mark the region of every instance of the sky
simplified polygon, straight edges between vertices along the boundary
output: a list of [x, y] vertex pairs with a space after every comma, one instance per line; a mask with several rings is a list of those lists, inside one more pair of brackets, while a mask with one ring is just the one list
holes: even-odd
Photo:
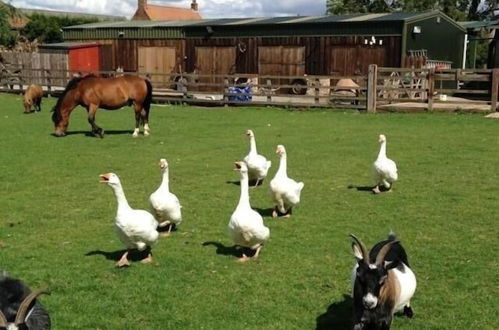
[[[292, 16], [299, 15], [305, 16], [322, 15], [325, 13], [325, 7], [326, 0], [198, 0], [200, 14], [205, 18], [254, 17]], [[24, 0], [11, 0], [10, 2], [14, 7], [41, 9], [99, 14], [110, 15], [125, 16], [129, 18], [133, 15], [137, 7], [137, 0]], [[190, 8], [191, 0], [149, 0], [148, 3], [155, 4]]]

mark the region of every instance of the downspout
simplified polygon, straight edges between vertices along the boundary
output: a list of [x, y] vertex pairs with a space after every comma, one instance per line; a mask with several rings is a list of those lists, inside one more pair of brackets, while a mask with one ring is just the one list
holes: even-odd
[[468, 39], [468, 35], [469, 34], [465, 33], [464, 38], [463, 56], [462, 67], [462, 69], [466, 69], [466, 57], [467, 49]]

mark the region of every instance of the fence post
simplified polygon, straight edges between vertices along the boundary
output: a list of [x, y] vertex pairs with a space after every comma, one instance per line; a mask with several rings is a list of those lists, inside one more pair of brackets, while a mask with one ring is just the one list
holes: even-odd
[[267, 90], [267, 102], [270, 103], [272, 102], [271, 96], [272, 92], [272, 83], [270, 79], [268, 79], [266, 80]]
[[225, 104], [229, 101], [229, 95], [228, 97], [229, 89], [229, 79], [226, 77], [224, 77], [224, 95], [223, 99]]
[[375, 113], [376, 111], [376, 104], [377, 82], [377, 65], [375, 64], [370, 64], [368, 70], [367, 93], [367, 112], [371, 113]]
[[52, 85], [51, 72], [49, 70], [45, 70], [47, 85], [47, 89], [49, 97], [50, 96], [52, 96]]
[[314, 82], [314, 88], [315, 86], [314, 95], [314, 102], [315, 104], [319, 104], [320, 100], [319, 96], [320, 92], [320, 85], [321, 87], [320, 81], [317, 77]]
[[491, 91], [491, 111], [497, 111], [498, 90], [499, 86], [499, 70], [498, 68], [494, 68], [493, 70], [492, 68]]
[[428, 111], [431, 112], [433, 111], [433, 96], [435, 88], [435, 68], [431, 68], [428, 72], [428, 90], [427, 97]]

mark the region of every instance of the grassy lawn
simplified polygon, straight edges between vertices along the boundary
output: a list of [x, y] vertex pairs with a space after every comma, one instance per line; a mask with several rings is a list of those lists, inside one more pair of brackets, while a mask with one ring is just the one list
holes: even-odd
[[[396, 316], [393, 326], [398, 329], [499, 329], [499, 271], [499, 122], [476, 115], [421, 114], [392, 114], [372, 115], [328, 110], [296, 111], [268, 108], [204, 108], [154, 105], [151, 111], [151, 137], [131, 138], [134, 121], [131, 109], [97, 112], [97, 123], [108, 132], [104, 139], [89, 137], [85, 111], [79, 107], [72, 114], [67, 138], [54, 138], [49, 110], [56, 100], [44, 99], [40, 114], [23, 115], [20, 96], [0, 95], [0, 185], [0, 266], [33, 287], [48, 286], [53, 295], [40, 298], [50, 312], [55, 329], [348, 329], [351, 315], [350, 280], [353, 261], [348, 234], [354, 233], [370, 247], [394, 229], [405, 247], [419, 284], [412, 305], [416, 316], [410, 320]], [[249, 127], [255, 131], [258, 151], [273, 161], [269, 176], [273, 176], [279, 164], [274, 152], [276, 144], [285, 144], [288, 154], [288, 174], [305, 183], [301, 202], [290, 219], [271, 219], [268, 181], [250, 191], [252, 207], [261, 212], [272, 234], [258, 261], [242, 264], [235, 262], [226, 226], [239, 198], [238, 174], [233, 171], [233, 162], [246, 156], [249, 146], [244, 133]], [[164, 156], [170, 162], [170, 187], [183, 204], [183, 223], [170, 238], [162, 238], [153, 250], [154, 264], [145, 265], [134, 262], [129, 269], [116, 269], [113, 265], [123, 248], [114, 231], [116, 204], [111, 188], [99, 183], [99, 174], [111, 171], [119, 174], [130, 206], [147, 210], [149, 196], [161, 182], [157, 161]], [[372, 185], [371, 167], [379, 148], [377, 138], [380, 133], [387, 134], [387, 154], [399, 164], [399, 179], [392, 193], [376, 195], [358, 188]]]

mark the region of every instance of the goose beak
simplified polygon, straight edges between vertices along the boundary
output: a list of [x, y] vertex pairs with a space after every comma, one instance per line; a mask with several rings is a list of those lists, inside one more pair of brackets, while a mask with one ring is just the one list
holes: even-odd
[[109, 173], [105, 173], [107, 174], [101, 174], [100, 177], [101, 178], [100, 183], [108, 183], [109, 181]]
[[234, 170], [236, 171], [240, 171], [241, 170], [241, 166], [239, 162], [235, 162], [234, 164], [235, 166]]

